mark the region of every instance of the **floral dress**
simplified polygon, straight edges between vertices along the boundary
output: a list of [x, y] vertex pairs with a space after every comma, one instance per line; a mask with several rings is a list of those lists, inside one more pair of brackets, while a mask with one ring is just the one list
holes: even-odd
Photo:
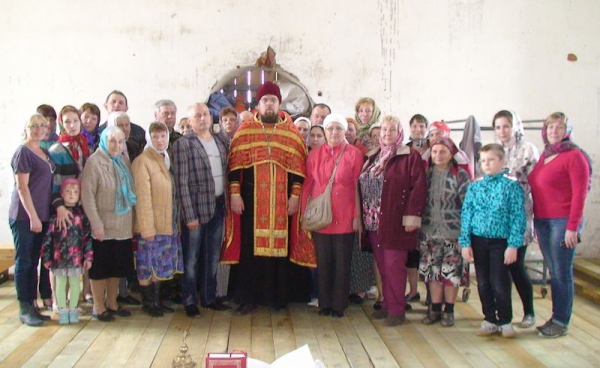
[[56, 276], [65, 276], [70, 277], [81, 276], [83, 273], [83, 265], [84, 261], [93, 261], [93, 256], [91, 230], [89, 222], [83, 211], [82, 206], [66, 207], [72, 212], [73, 216], [72, 224], [65, 229], [60, 230], [55, 226], [56, 214], [51, 216], [48, 229], [45, 235], [41, 251], [43, 263], [51, 262], [50, 268]]

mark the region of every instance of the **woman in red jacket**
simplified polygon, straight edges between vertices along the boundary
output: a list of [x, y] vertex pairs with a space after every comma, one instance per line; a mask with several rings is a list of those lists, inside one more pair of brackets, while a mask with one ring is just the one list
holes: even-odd
[[367, 239], [373, 250], [382, 279], [384, 299], [382, 309], [373, 312], [373, 319], [385, 319], [384, 324], [390, 326], [398, 325], [404, 322], [406, 305], [405, 294], [407, 276], [406, 265], [408, 251], [418, 249], [418, 235], [427, 193], [427, 185], [424, 165], [419, 153], [402, 144], [403, 138], [402, 127], [398, 118], [393, 116], [385, 116], [382, 122], [379, 141], [380, 149], [368, 156], [359, 180], [362, 197], [363, 219]]
[[[335, 317], [342, 317], [348, 304], [348, 297], [350, 285], [350, 267], [355, 234], [359, 230], [360, 216], [358, 198], [356, 194], [358, 178], [363, 162], [363, 156], [359, 149], [348, 143], [345, 138], [345, 134], [348, 124], [345, 118], [338, 114], [330, 114], [325, 119], [323, 125], [327, 139], [327, 143], [310, 151], [306, 164], [307, 168], [305, 181], [303, 187], [303, 198], [305, 202], [307, 197], [316, 198], [324, 192], [332, 175], [335, 163], [339, 160], [333, 182], [331, 194], [331, 205], [333, 216], [332, 222], [320, 230], [312, 232], [312, 237], [315, 244], [317, 257], [318, 293], [320, 311], [319, 315], [331, 315]], [[303, 211], [306, 205], [304, 202]]]
[[551, 275], [552, 297], [552, 317], [542, 326], [538, 327], [539, 335], [543, 337], [552, 338], [563, 336], [568, 333], [568, 326], [572, 312], [574, 296], [573, 263], [575, 247], [579, 240], [585, 201], [589, 189], [591, 173], [591, 162], [589, 156], [584, 151], [571, 141], [572, 125], [563, 113], [557, 111], [548, 117], [542, 129], [542, 136], [545, 146], [542, 156], [528, 177], [533, 199], [534, 227], [542, 253]]

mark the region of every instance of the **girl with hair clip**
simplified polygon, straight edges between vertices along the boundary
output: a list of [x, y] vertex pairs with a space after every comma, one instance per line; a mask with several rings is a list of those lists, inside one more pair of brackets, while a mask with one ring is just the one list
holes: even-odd
[[494, 116], [492, 124], [497, 142], [503, 145], [506, 153], [505, 160], [505, 167], [509, 170], [508, 175], [515, 178], [523, 188], [527, 223], [523, 246], [518, 249], [517, 261], [508, 266], [511, 276], [522, 302], [524, 316], [518, 327], [523, 328], [532, 327], [535, 323], [535, 318], [533, 298], [533, 286], [525, 267], [525, 261], [527, 250], [527, 245], [533, 241], [533, 204], [531, 194], [531, 188], [528, 182], [528, 177], [539, 159], [539, 153], [535, 145], [524, 140], [524, 129], [522, 121], [514, 111], [501, 110]]

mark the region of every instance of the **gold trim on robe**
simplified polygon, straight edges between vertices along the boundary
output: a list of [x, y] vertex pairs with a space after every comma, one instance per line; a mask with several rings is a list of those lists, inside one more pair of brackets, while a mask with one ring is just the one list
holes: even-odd
[[[307, 153], [307, 148], [288, 114], [281, 112], [278, 124], [268, 124], [264, 127], [257, 116], [243, 122], [232, 141], [229, 154], [229, 171], [252, 168], [254, 172], [254, 209], [245, 208], [245, 211], [254, 211], [254, 256], [287, 257], [289, 249], [290, 259], [297, 264], [316, 267], [316, 257], [313, 243], [300, 225], [298, 212], [291, 217], [287, 216], [288, 192], [288, 174], [295, 174], [305, 179], [305, 160]], [[221, 263], [234, 264], [239, 262], [241, 242], [241, 217], [228, 209], [225, 228], [225, 236]], [[228, 195], [239, 193], [240, 183], [230, 183]], [[301, 187], [298, 183], [293, 183], [292, 195], [297, 196]]]

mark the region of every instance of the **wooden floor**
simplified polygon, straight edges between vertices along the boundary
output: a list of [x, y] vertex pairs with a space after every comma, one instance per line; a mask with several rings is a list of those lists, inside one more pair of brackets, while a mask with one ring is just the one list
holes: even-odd
[[[188, 344], [194, 360], [203, 368], [205, 352], [247, 351], [251, 357], [269, 362], [307, 343], [314, 358], [323, 361], [326, 367], [538, 367], [600, 367], [600, 308], [588, 301], [577, 297], [569, 336], [551, 340], [539, 338], [534, 329], [518, 330], [518, 336], [511, 340], [495, 337], [482, 338], [474, 335], [482, 319], [477, 292], [473, 289], [469, 301], [456, 303], [456, 327], [444, 328], [439, 325], [425, 326], [420, 323], [425, 307], [418, 305], [417, 310], [407, 313], [408, 323], [397, 327], [384, 327], [380, 321], [370, 320], [372, 302], [350, 306], [344, 318], [318, 317], [316, 308], [298, 304], [290, 305], [287, 311], [274, 312], [266, 308], [259, 309], [251, 315], [240, 317], [228, 312], [205, 311], [200, 318], [193, 319], [187, 318], [180, 307], [174, 314], [159, 318], [150, 318], [135, 308], [132, 317], [119, 319], [111, 324], [91, 320], [88, 313], [78, 325], [59, 326], [54, 315], [52, 321], [39, 328], [33, 328], [21, 324], [18, 319], [18, 307], [13, 281], [0, 285], [0, 367], [170, 367], [172, 359], [176, 356], [184, 329], [189, 331]], [[542, 300], [537, 286], [535, 305], [539, 325], [550, 316], [551, 303], [548, 297]], [[522, 318], [520, 301], [513, 290], [515, 308], [515, 322]], [[89, 312], [89, 305], [83, 307]]]

